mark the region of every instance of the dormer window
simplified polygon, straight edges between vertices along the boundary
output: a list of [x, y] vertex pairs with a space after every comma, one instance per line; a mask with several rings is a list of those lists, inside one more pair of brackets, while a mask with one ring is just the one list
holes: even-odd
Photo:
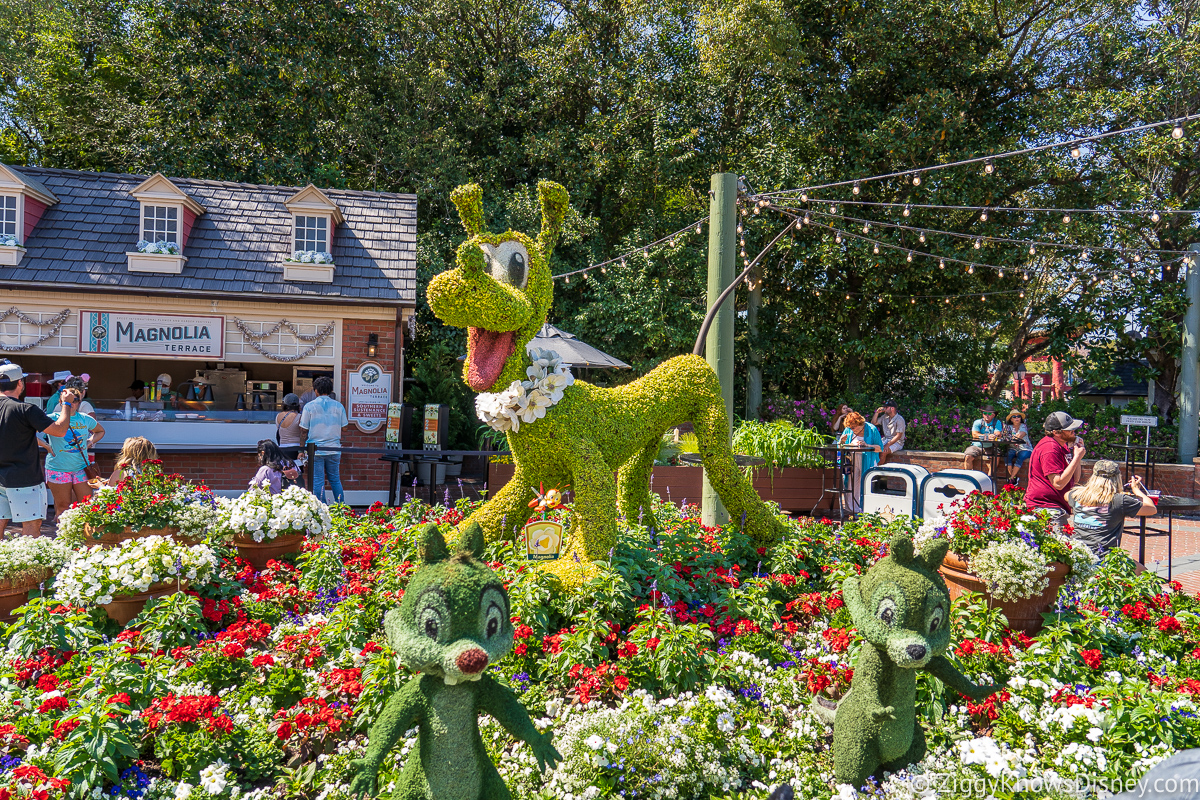
[[18, 195], [1, 195], [0, 200], [0, 235], [12, 236], [21, 239], [20, 232], [18, 228]]
[[295, 281], [332, 283], [335, 267], [332, 251], [337, 225], [345, 221], [339, 208], [325, 193], [310, 184], [284, 202], [285, 206], [292, 214], [293, 222], [292, 251], [284, 255], [284, 280]]
[[328, 252], [329, 248], [329, 217], [323, 216], [295, 215], [295, 242], [294, 251], [299, 252], [313, 251], [318, 252]]
[[140, 238], [134, 251], [127, 251], [128, 269], [132, 272], [150, 272], [166, 274], [180, 274], [187, 259], [182, 253], [187, 244], [187, 238], [198, 216], [206, 213], [204, 208], [159, 172], [132, 190], [131, 195], [140, 201]]
[[143, 205], [143, 226], [142, 239], [151, 243], [163, 241], [179, 244], [179, 207], [172, 206]]
[[59, 202], [53, 193], [38, 181], [0, 163], [0, 266], [18, 266], [26, 251], [26, 242], [35, 229], [43, 214], [49, 208]]

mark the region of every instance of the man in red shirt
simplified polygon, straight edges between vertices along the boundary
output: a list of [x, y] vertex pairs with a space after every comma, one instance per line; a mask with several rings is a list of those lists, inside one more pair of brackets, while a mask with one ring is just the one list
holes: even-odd
[[1065, 496], [1066, 492], [1074, 486], [1080, 475], [1082, 460], [1086, 452], [1082, 440], [1077, 439], [1076, 431], [1084, 423], [1063, 412], [1052, 412], [1047, 418], [1044, 425], [1045, 436], [1036, 445], [1029, 463], [1029, 476], [1028, 487], [1025, 497], [1027, 509], [1049, 509], [1060, 519], [1069, 511]]

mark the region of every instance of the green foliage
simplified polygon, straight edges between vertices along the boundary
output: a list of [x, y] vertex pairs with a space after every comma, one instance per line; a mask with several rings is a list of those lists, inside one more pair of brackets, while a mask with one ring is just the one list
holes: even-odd
[[153, 598], [147, 602], [142, 612], [130, 623], [130, 627], [136, 628], [159, 648], [166, 649], [196, 644], [196, 633], [206, 630], [200, 602], [193, 596], [183, 592], [177, 592], [160, 598]]
[[83, 649], [90, 643], [99, 641], [102, 635], [93, 625], [89, 614], [60, 601], [38, 596], [17, 610], [18, 618], [6, 630], [7, 649], [10, 654], [28, 657], [44, 649], [65, 650]]
[[822, 432], [783, 420], [764, 422], [747, 420], [740, 423], [734, 431], [732, 445], [735, 453], [763, 458], [767, 461], [767, 468], [774, 469], [793, 467], [823, 468], [827, 461], [813, 449], [828, 443], [828, 437]]
[[121, 767], [138, 757], [137, 737], [142, 724], [111, 716], [102, 701], [86, 708], [75, 717], [81, 723], [66, 738], [55, 754], [55, 765], [58, 775], [71, 779], [73, 797], [86, 797], [95, 789], [101, 789], [105, 784], [117, 781]]

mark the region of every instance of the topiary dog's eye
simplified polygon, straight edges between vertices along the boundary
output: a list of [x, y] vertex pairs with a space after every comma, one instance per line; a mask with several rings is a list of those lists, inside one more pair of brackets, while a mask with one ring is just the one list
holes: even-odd
[[482, 244], [480, 246], [486, 254], [489, 274], [495, 281], [521, 289], [525, 288], [528, 276], [529, 256], [524, 245], [516, 241], [506, 241], [498, 245]]
[[877, 612], [879, 618], [888, 625], [892, 625], [895, 620], [896, 614], [896, 603], [890, 598], [885, 598], [880, 601]]
[[485, 638], [490, 640], [496, 637], [504, 630], [505, 622], [508, 617], [507, 607], [503, 593], [496, 589], [489, 587], [483, 594], [481, 598], [481, 605], [483, 613], [483, 633]]
[[941, 626], [944, 621], [944, 617], [945, 613], [942, 607], [938, 606], [932, 612], [929, 624], [929, 631], [931, 634], [937, 631]]

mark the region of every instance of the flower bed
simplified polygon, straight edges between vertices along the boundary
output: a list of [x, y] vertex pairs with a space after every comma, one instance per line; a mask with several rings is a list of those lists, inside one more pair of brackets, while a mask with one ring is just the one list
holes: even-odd
[[[0, 734], [9, 750], [0, 764], [0, 788], [30, 776], [53, 797], [104, 795], [152, 800], [265, 797], [347, 800], [351, 760], [363, 756], [365, 732], [410, 673], [399, 668], [381, 630], [382, 615], [396, 605], [414, 570], [417, 524], [437, 521], [447, 533], [471, 507], [429, 507], [414, 501], [399, 510], [376, 508], [361, 516], [340, 510], [293, 562], [272, 562], [261, 572], [217, 550], [220, 568], [196, 573], [189, 591], [155, 602], [124, 632], [95, 610], [79, 607], [107, 586], [77, 577], [98, 551], [85, 551], [60, 579], [75, 587], [54, 598], [31, 601], [6, 643], [0, 683]], [[854, 797], [851, 789], [832, 785], [831, 732], [809, 711], [814, 692], [833, 701], [845, 692], [860, 640], [841, 599], [840, 582], [872, 565], [908, 520], [791, 524], [786, 538], [771, 548], [755, 547], [734, 523], [720, 529], [701, 526], [697, 508], [664, 504], [640, 525], [626, 526], [594, 581], [564, 595], [508, 545], [492, 546], [486, 556], [508, 586], [517, 645], [490, 673], [519, 693], [539, 729], [552, 729], [564, 761], [553, 773], [538, 774], [530, 748], [517, 745], [491, 717], [482, 717], [482, 739], [516, 798], [765, 798], [776, 783], [790, 782], [799, 797]], [[1046, 797], [1046, 783], [1089, 780], [1092, 788], [1139, 776], [1171, 750], [1200, 745], [1200, 603], [1114, 552], [1059, 602], [1057, 619], [1035, 638], [1011, 631], [977, 594], [958, 599], [952, 613], [954, 661], [976, 681], [1009, 677], [1008, 690], [976, 704], [920, 676], [917, 699], [931, 749], [921, 768], [889, 777], [874, 795], [893, 798], [925, 797], [932, 773], [948, 785], [987, 780], [994, 797]], [[385, 795], [415, 739], [404, 740], [380, 770], [379, 787]]]

